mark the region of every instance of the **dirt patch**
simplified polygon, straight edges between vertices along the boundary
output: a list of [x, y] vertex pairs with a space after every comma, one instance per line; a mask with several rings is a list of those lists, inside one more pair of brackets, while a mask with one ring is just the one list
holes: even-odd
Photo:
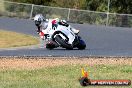
[[40, 57], [25, 58], [21, 58], [15, 57], [9, 58], [3, 57], [5, 58], [1, 58], [0, 61], [0, 67], [1, 71], [3, 69], [15, 69], [13, 68], [18, 69], [37, 69], [45, 67], [50, 67], [64, 65], [68, 65], [66, 64], [73, 65], [79, 64], [90, 65], [97, 65], [102, 64], [106, 65], [110, 64], [108, 65], [113, 65], [117, 64], [120, 65], [124, 64], [125, 65], [132, 65], [132, 58], [72, 58], [62, 57], [62, 58], [60, 57], [56, 58], [58, 57], [53, 58], [55, 57], [47, 57], [49, 58], [42, 57], [44, 58]]

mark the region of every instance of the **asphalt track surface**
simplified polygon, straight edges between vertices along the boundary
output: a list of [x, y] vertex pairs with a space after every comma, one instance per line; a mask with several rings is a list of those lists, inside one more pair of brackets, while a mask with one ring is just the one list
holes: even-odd
[[[66, 50], [62, 48], [57, 48], [53, 50], [48, 50], [42, 47], [42, 43], [40, 48], [40, 45], [32, 46], [33, 47], [16, 48], [0, 49], [0, 56], [76, 56], [74, 57], [79, 56], [85, 57], [90, 56], [132, 56], [132, 28], [111, 27], [99, 26], [89, 25], [87, 24], [70, 24], [77, 29], [80, 29], [80, 31], [79, 35], [85, 40], [87, 47], [85, 50], [76, 50], [78, 49], [70, 50]], [[36, 28], [33, 21], [31, 20], [22, 19], [14, 18], [1, 17], [0, 20], [0, 29], [8, 30], [31, 35], [38, 37], [38, 36], [35, 30]]]

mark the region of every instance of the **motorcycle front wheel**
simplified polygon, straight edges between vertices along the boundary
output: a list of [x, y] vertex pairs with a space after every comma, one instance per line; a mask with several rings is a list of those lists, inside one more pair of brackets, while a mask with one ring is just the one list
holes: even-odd
[[81, 50], [85, 49], [86, 47], [86, 43], [81, 39], [80, 41], [79, 39], [79, 44], [77, 46], [78, 49]]

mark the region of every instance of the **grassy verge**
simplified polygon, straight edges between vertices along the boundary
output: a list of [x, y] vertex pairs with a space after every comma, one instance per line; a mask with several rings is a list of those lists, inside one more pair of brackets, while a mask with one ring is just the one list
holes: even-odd
[[38, 39], [35, 38], [31, 36], [27, 35], [14, 32], [7, 31], [1, 30], [0, 31], [0, 48], [4, 48], [13, 47], [25, 46], [34, 45], [39, 43]]
[[[80, 86], [78, 79], [80, 78], [81, 74], [81, 67], [85, 67], [86, 70], [88, 70], [90, 79], [128, 79], [132, 80], [132, 66], [130, 65], [113, 65], [115, 64], [109, 65], [105, 64], [95, 65], [85, 66], [87, 65], [73, 64], [66, 64], [68, 65], [63, 65], [51, 67], [44, 67], [36, 69], [10, 69], [10, 68], [3, 70], [5, 69], [0, 70], [0, 88], [84, 88]], [[132, 86], [122, 86], [124, 87], [116, 86], [101, 86], [99, 87], [91, 86], [87, 88], [132, 88]]]

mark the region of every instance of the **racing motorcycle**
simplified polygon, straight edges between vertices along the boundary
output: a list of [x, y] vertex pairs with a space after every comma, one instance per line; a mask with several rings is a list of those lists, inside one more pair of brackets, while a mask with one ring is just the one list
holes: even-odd
[[85, 49], [86, 48], [86, 44], [85, 43], [83, 39], [82, 41], [82, 38], [77, 34], [76, 34], [71, 30], [72, 28], [69, 24], [61, 25], [62, 24], [58, 24], [52, 25], [54, 24], [49, 24], [47, 28], [49, 30], [47, 31], [43, 30], [39, 33], [41, 38], [45, 38], [44, 39], [46, 43], [46, 48], [49, 49], [53, 49], [59, 47], [65, 48], [71, 50], [75, 48], [77, 48], [81, 50]]

